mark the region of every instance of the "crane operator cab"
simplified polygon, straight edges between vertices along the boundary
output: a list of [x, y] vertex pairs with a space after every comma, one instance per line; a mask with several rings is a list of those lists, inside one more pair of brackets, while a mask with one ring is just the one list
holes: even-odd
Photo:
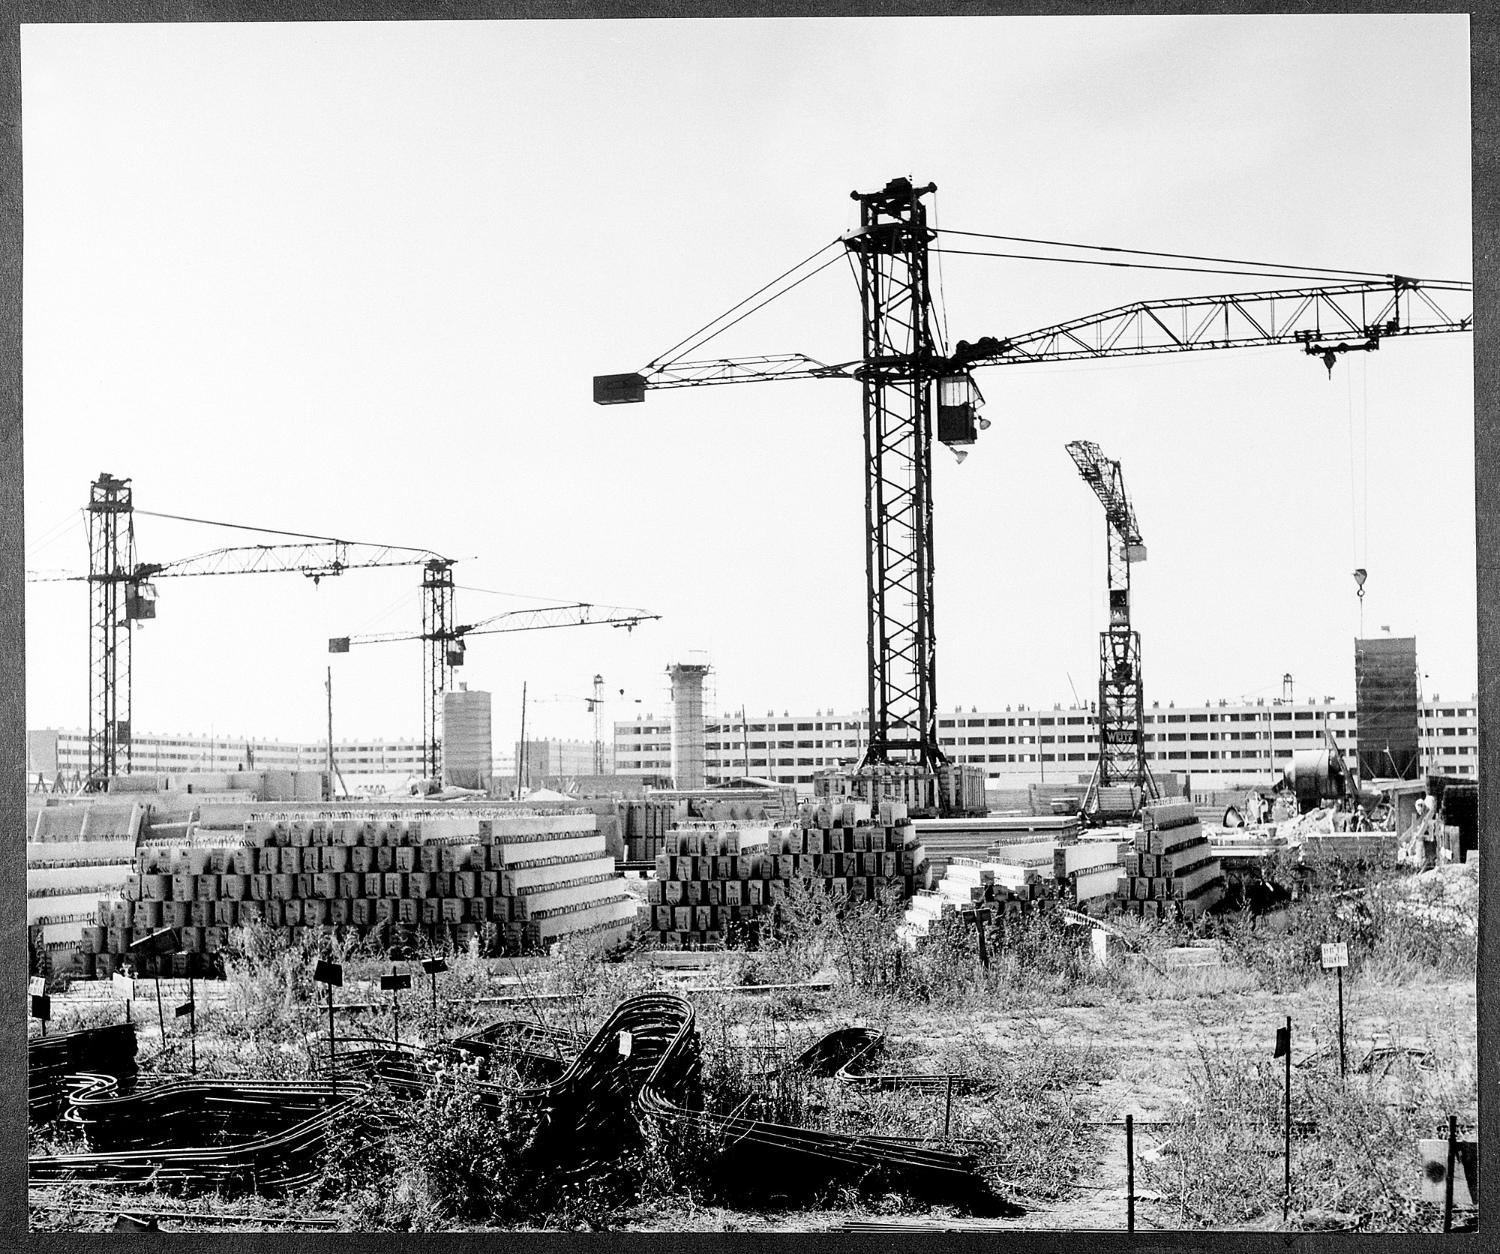
[[959, 452], [958, 446], [965, 446], [975, 443], [978, 432], [989, 428], [990, 421], [978, 415], [985, 400], [968, 372], [958, 372], [939, 377], [937, 381], [937, 438], [962, 458], [965, 454]]

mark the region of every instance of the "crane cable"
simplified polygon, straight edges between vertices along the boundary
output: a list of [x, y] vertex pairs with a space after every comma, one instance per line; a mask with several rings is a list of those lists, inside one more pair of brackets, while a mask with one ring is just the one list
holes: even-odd
[[687, 353], [695, 350], [757, 309], [789, 291], [826, 267], [827, 263], [797, 281], [783, 291], [776, 293], [763, 302], [710, 334], [704, 333], [814, 260], [829, 248], [842, 241], [835, 239], [821, 246], [808, 256], [687, 336], [650, 361], [639, 373], [647, 374], [681, 360]]
[[1311, 277], [1306, 273], [1294, 273], [1260, 270], [1244, 270], [1219, 267], [1197, 267], [1106, 260], [1091, 258], [1078, 258], [946, 248], [931, 248], [930, 252], [985, 257], [1147, 270], [1245, 276], [1259, 278], [1307, 280]]
[[442, 556], [429, 549], [420, 547], [389, 544], [374, 544], [337, 537], [297, 532], [264, 527], [182, 516], [135, 508], [134, 514], [165, 519], [295, 538], [341, 544], [371, 544], [369, 546], [418, 553], [426, 553], [434, 557]]
[[1176, 260], [1204, 261], [1237, 266], [1244, 265], [1360, 277], [1392, 279], [1393, 275], [1371, 271], [1299, 265], [1294, 263], [1266, 262], [1151, 250], [1146, 250], [996, 234], [955, 230], [944, 230], [939, 233], [1011, 242], [1119, 253], [1141, 256], [1163, 257]]

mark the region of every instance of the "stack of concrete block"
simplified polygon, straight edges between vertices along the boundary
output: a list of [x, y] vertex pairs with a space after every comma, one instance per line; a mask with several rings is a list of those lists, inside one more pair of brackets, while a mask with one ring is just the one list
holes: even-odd
[[938, 782], [945, 812], [953, 814], [972, 815], [983, 815], [989, 813], [985, 792], [985, 773], [983, 767], [975, 764], [950, 763], [943, 764], [938, 773]]
[[136, 842], [150, 814], [149, 806], [132, 798], [94, 797], [29, 805], [26, 839], [27, 875], [26, 919], [31, 947], [40, 960], [39, 973], [48, 977], [72, 974], [79, 970], [79, 927], [94, 923], [98, 896], [120, 893], [131, 870]]
[[1119, 895], [1121, 878], [1125, 875], [1124, 863], [1133, 851], [1130, 844], [1091, 840], [1059, 846], [1054, 851], [1053, 875], [1062, 887], [1062, 896], [1077, 908], [1091, 914], [1101, 915]]
[[477, 940], [486, 952], [531, 950], [567, 936], [587, 934], [607, 943], [626, 938], [635, 909], [620, 887], [593, 814], [404, 813], [394, 809], [294, 819], [250, 819], [239, 833], [204, 831], [182, 841], [144, 841], [120, 898], [101, 900], [93, 924], [84, 929], [81, 948], [87, 973], [105, 977], [118, 968], [133, 939], [164, 927], [178, 928], [184, 950], [161, 974], [185, 974], [186, 953], [214, 954], [226, 944], [230, 928], [259, 922], [301, 940], [310, 929], [349, 929], [361, 934], [384, 926], [389, 941], [426, 939], [464, 949]]
[[798, 882], [850, 903], [873, 900], [893, 889], [907, 896], [932, 884], [931, 868], [902, 802], [887, 800], [873, 807], [869, 802], [841, 798], [811, 805], [797, 825], [735, 826], [681, 826], [666, 833], [664, 850], [656, 859], [656, 876], [647, 886], [651, 928], [663, 945], [676, 948], [722, 943], [737, 924], [753, 936], [762, 924], [776, 921], [778, 909]]
[[835, 768], [815, 773], [813, 783], [815, 801], [832, 802], [854, 799], [876, 804], [886, 801], [902, 803], [911, 814], [933, 815], [939, 813], [939, 780], [937, 775], [916, 766], [893, 764], [872, 766], [858, 772], [845, 768]]
[[1219, 860], [1189, 800], [1162, 800], [1143, 807], [1141, 828], [1125, 861], [1125, 877], [1120, 886], [1126, 911], [1150, 917], [1171, 917], [1196, 918], [1223, 897], [1225, 882]]
[[675, 806], [674, 802], [647, 800], [626, 800], [619, 803], [620, 826], [624, 845], [626, 862], [651, 862], [664, 851], [665, 836], [674, 819]]
[[986, 861], [991, 864], [1045, 866], [1050, 879], [1056, 883], [1058, 898], [1078, 908], [1102, 915], [1109, 900], [1115, 897], [1125, 856], [1130, 850], [1128, 843], [1122, 847], [1118, 841], [1100, 840], [1080, 841], [1075, 827], [1055, 840], [1026, 843], [995, 843], [988, 848]]

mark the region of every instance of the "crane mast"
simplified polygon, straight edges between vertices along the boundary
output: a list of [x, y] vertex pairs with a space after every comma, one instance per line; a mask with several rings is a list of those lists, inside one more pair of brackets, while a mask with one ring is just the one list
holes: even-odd
[[101, 791], [122, 757], [128, 773], [131, 761], [131, 712], [132, 620], [154, 615], [154, 609], [142, 598], [135, 576], [136, 562], [131, 481], [103, 473], [90, 486], [88, 521], [90, 557], [89, 713], [86, 789]]
[[860, 205], [861, 227], [844, 241], [859, 263], [863, 343], [862, 387], [864, 431], [868, 689], [871, 732], [859, 766], [906, 764], [934, 772], [947, 762], [936, 737], [935, 660], [931, 478], [932, 384], [936, 355], [930, 323], [928, 248], [931, 238], [922, 197], [936, 188], [897, 179], [880, 192], [851, 195]]
[[1159, 793], [1147, 761], [1145, 742], [1140, 637], [1131, 624], [1131, 566], [1146, 557], [1145, 547], [1125, 488], [1120, 463], [1105, 457], [1095, 443], [1075, 440], [1065, 446], [1085, 482], [1089, 484], [1104, 507], [1108, 574], [1108, 620], [1106, 630], [1100, 633], [1099, 692], [1097, 712], [1099, 752], [1096, 768], [1083, 804], [1085, 814], [1098, 811], [1101, 790], [1125, 784], [1140, 790], [1141, 796], [1155, 798]]
[[463, 662], [465, 646], [462, 638], [454, 632], [452, 561], [442, 559], [430, 561], [424, 566], [421, 588], [424, 685], [423, 689], [424, 773], [427, 778], [437, 778], [441, 769], [441, 745], [440, 734], [443, 694], [451, 688], [453, 669]]

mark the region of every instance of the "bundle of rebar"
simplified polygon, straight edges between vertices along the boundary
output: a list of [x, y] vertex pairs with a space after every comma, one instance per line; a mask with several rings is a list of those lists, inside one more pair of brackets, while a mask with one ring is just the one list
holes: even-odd
[[359, 1122], [370, 1091], [368, 1082], [340, 1081], [336, 1096], [327, 1082], [219, 1081], [170, 1082], [124, 1096], [89, 1093], [76, 1097], [68, 1116], [83, 1127], [91, 1145], [102, 1147], [85, 1153], [32, 1157], [29, 1162], [29, 1179], [38, 1183], [84, 1180], [122, 1184], [146, 1184], [165, 1189], [188, 1187], [282, 1193], [315, 1180], [331, 1137], [343, 1136]]
[[32, 1122], [44, 1122], [57, 1118], [64, 1109], [67, 1078], [78, 1073], [100, 1073], [123, 1080], [136, 1075], [136, 1035], [133, 1023], [120, 1023], [30, 1039], [28, 1043], [28, 1097], [29, 1117]]

